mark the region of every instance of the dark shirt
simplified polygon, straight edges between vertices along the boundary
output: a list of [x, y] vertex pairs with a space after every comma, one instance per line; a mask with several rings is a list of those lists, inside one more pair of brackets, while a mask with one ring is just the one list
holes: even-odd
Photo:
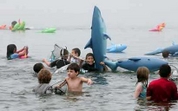
[[166, 79], [167, 78], [162, 78], [155, 80], [150, 83], [147, 89], [147, 97], [150, 96], [151, 96], [151, 100], [153, 100], [155, 102], [167, 102], [171, 100], [176, 100], [178, 99], [178, 95], [177, 88], [175, 83], [171, 81]]
[[70, 63], [70, 62], [64, 59], [60, 59], [55, 61], [54, 61], [50, 63], [50, 67], [52, 67], [56, 66], [57, 69], [62, 67]]
[[88, 72], [99, 71], [95, 68], [95, 64], [94, 63], [91, 65], [87, 63], [84, 63], [82, 66], [82, 67], [84, 70], [88, 70]]

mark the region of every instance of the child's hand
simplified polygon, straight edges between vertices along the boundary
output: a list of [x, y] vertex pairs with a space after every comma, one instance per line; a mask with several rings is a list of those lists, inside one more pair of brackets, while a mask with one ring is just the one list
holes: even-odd
[[45, 62], [46, 60], [47, 59], [42, 59], [42, 62]]
[[90, 85], [94, 82], [90, 79], [88, 79], [87, 84]]
[[101, 63], [99, 64], [104, 66], [106, 64], [103, 62], [99, 62]]

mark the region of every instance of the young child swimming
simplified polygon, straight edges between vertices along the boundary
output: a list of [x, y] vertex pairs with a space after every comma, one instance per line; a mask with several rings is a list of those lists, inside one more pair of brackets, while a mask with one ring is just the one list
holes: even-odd
[[28, 56], [28, 48], [29, 47], [25, 46], [20, 50], [17, 51], [17, 48], [15, 44], [9, 44], [7, 47], [7, 52], [6, 56], [8, 60], [19, 58], [27, 58]]

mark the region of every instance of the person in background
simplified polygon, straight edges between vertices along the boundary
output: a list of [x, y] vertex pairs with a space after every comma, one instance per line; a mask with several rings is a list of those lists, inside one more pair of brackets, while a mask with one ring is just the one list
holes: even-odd
[[29, 47], [25, 46], [20, 50], [17, 51], [17, 48], [15, 44], [9, 44], [7, 47], [7, 52], [6, 56], [8, 60], [19, 58], [27, 58], [28, 56], [28, 48]]
[[138, 98], [138, 97], [142, 98], [146, 98], [146, 93], [148, 81], [150, 71], [149, 70], [147, 67], [139, 67], [137, 70], [137, 79], [136, 86], [134, 94], [134, 98]]
[[68, 61], [71, 63], [77, 63], [81, 68], [81, 66], [83, 62], [84, 61], [80, 58], [81, 52], [79, 48], [73, 48], [71, 54], [69, 56]]
[[155, 102], [168, 102], [172, 100], [177, 100], [178, 98], [178, 94], [176, 84], [172, 81], [169, 80], [169, 78], [171, 75], [171, 67], [167, 64], [165, 64], [160, 67], [159, 72], [160, 78], [152, 81], [149, 85], [147, 89], [147, 100], [151, 100]]
[[41, 63], [36, 63], [35, 65], [34, 63], [33, 69], [35, 73], [39, 73], [40, 70], [44, 68], [44, 65]]
[[69, 53], [67, 49], [62, 49], [60, 52], [60, 54], [61, 58], [52, 62], [50, 62], [45, 59], [41, 60], [49, 67], [53, 67], [56, 66], [57, 69], [69, 64], [71, 62], [67, 61]]

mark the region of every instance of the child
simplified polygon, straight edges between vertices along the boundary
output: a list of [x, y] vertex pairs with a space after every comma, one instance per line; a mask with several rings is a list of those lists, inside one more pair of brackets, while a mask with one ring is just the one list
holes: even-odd
[[32, 90], [37, 94], [51, 94], [53, 91], [52, 86], [49, 85], [50, 81], [51, 81], [52, 75], [53, 74], [49, 73], [51, 72], [46, 69], [41, 69], [38, 75], [38, 79], [39, 85], [34, 89]]
[[39, 73], [40, 70], [44, 68], [44, 65], [41, 63], [36, 63], [33, 67], [33, 69], [35, 73]]
[[[92, 53], [88, 53], [86, 56], [85, 60], [86, 62], [82, 65], [82, 69], [89, 71], [87, 72], [97, 71], [97, 69], [95, 67], [94, 55]], [[100, 62], [101, 66], [102, 64], [104, 68], [104, 71], [107, 71], [108, 69], [106, 65], [105, 66], [104, 62]]]
[[178, 95], [177, 88], [175, 83], [169, 80], [169, 78], [171, 75], [171, 67], [167, 64], [165, 64], [160, 67], [159, 72], [160, 78], [156, 80], [153, 80], [149, 85], [147, 89], [147, 100], [153, 100], [155, 102], [168, 102], [172, 100], [176, 100], [178, 99]]
[[146, 98], [146, 92], [148, 81], [149, 73], [150, 73], [148, 68], [146, 67], [139, 67], [137, 70], [137, 80], [134, 96], [134, 98], [138, 98], [138, 97], [142, 98]]
[[71, 63], [76, 63], [81, 67], [83, 60], [79, 58], [81, 53], [80, 49], [78, 48], [74, 48], [73, 47], [72, 52], [69, 57], [68, 61]]
[[6, 56], [8, 60], [14, 59], [17, 58], [26, 58], [28, 54], [28, 47], [27, 46], [23, 46], [25, 47], [21, 49], [22, 50], [17, 51], [17, 48], [15, 44], [9, 44], [7, 47], [7, 52]]
[[92, 84], [92, 80], [90, 79], [89, 79], [82, 77], [78, 77], [78, 76], [80, 69], [79, 65], [75, 63], [72, 63], [68, 66], [67, 71], [68, 77], [66, 78], [64, 82], [63, 82], [58, 86], [55, 88], [60, 88], [66, 84], [67, 84], [68, 88], [68, 92], [82, 92], [82, 88], [83, 82], [84, 82], [90, 85]]
[[49, 67], [53, 67], [56, 66], [57, 69], [62, 67], [63, 66], [64, 66], [70, 63], [70, 62], [67, 61], [68, 57], [69, 54], [67, 49], [62, 49], [60, 52], [61, 59], [55, 60], [57, 61], [49, 62], [45, 59], [41, 60]]

